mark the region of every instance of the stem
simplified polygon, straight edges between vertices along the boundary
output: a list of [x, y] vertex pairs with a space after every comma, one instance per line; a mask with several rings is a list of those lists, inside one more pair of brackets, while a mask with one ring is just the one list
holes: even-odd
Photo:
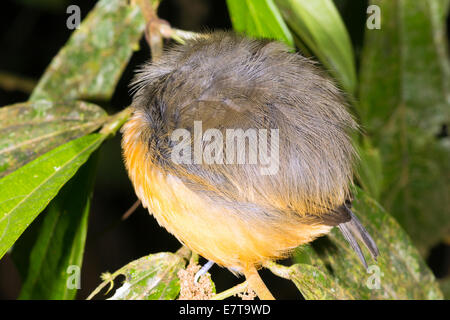
[[169, 34], [172, 39], [181, 44], [185, 44], [185, 40], [193, 39], [201, 37], [207, 37], [203, 34], [184, 30], [173, 28], [172, 27]]
[[123, 215], [121, 219], [122, 221], [127, 219], [131, 214], [135, 212], [135, 211], [139, 206], [141, 204], [140, 200], [137, 200]]
[[133, 111], [131, 107], [127, 107], [127, 108], [118, 113], [111, 115], [104, 125], [100, 131], [100, 133], [105, 135], [107, 137], [111, 137], [115, 135], [116, 133], [129, 118], [131, 116], [132, 112]]
[[162, 56], [163, 50], [163, 38], [161, 32], [162, 25], [169, 24], [161, 19], [157, 16], [157, 9], [161, 0], [133, 0], [140, 8], [146, 22], [145, 37], [150, 47], [153, 61], [157, 60]]
[[242, 283], [237, 285], [218, 294], [214, 295], [211, 299], [212, 300], [223, 300], [229, 297], [233, 296], [237, 294], [245, 291], [248, 287], [248, 283], [249, 282], [245, 281]]
[[102, 282], [86, 299], [86, 300], [90, 300], [102, 290], [107, 284], [111, 284], [106, 294], [112, 289], [114, 284], [113, 282], [115, 278], [121, 274], [122, 274], [122, 271], [128, 264], [127, 265], [121, 268], [112, 274], [107, 273], [108, 278], [103, 278], [103, 274], [102, 277]]
[[194, 252], [193, 251], [190, 259], [189, 264], [198, 264], [199, 259], [199, 255], [196, 253]]

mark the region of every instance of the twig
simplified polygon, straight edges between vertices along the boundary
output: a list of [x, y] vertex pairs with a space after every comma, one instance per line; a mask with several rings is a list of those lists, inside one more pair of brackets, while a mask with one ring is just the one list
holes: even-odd
[[288, 279], [288, 281], [291, 277], [291, 270], [290, 268], [276, 263], [272, 261], [271, 261], [263, 263], [263, 266], [268, 269], [274, 274], [282, 278]]
[[198, 264], [199, 259], [199, 255], [196, 253], [194, 252], [193, 251], [190, 259], [189, 264]]
[[261, 278], [258, 272], [255, 267], [256, 266], [249, 266], [251, 267], [244, 268], [243, 272], [245, 276], [250, 288], [256, 293], [260, 300], [275, 300], [275, 298], [274, 297]]
[[164, 26], [171, 28], [167, 21], [160, 19], [157, 15], [157, 9], [160, 2], [159, 0], [133, 0], [140, 8], [146, 22], [145, 36], [148, 43], [150, 47], [152, 56], [152, 60], [154, 61], [160, 58], [163, 52], [163, 34], [162, 34], [165, 30]]
[[188, 261], [189, 261], [190, 258], [192, 254], [192, 251], [187, 247], [183, 245], [182, 247], [175, 252], [175, 254], [179, 256]]
[[110, 284], [110, 288], [108, 289], [106, 295], [113, 287], [113, 282], [115, 278], [121, 274], [122, 274], [122, 271], [127, 265], [114, 272], [113, 274], [107, 273], [102, 274], [102, 283], [93, 291], [91, 293], [86, 299], [86, 300], [90, 300], [95, 296], [108, 284]]
[[201, 37], [206, 37], [206, 35], [199, 33], [172, 28], [171, 28], [168, 34], [167, 33], [167, 37], [172, 39], [177, 42], [181, 44], [185, 44], [185, 40], [193, 39]]
[[237, 285], [218, 294], [214, 295], [211, 299], [212, 300], [223, 300], [227, 298], [235, 295], [239, 293], [243, 292], [248, 289], [248, 285], [247, 281], [245, 281], [242, 283]]
[[131, 214], [135, 212], [135, 211], [139, 206], [141, 203], [139, 199], [123, 214], [123, 215], [121, 219], [123, 221], [127, 219]]
[[6, 72], [0, 72], [0, 87], [7, 91], [20, 91], [28, 94], [32, 92], [37, 83], [35, 80], [25, 77], [16, 75]]
[[450, 245], [450, 235], [446, 235], [446, 237], [445, 235], [443, 241], [446, 245]]

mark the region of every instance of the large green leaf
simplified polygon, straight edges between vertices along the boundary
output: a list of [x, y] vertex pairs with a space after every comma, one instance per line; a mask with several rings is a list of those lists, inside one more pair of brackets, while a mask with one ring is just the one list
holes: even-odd
[[236, 31], [246, 33], [247, 35], [259, 38], [266, 38], [279, 40], [284, 42], [290, 46], [294, 46], [294, 40], [279, 11], [272, 0], [260, 0], [256, 1], [250, 0], [227, 0], [227, 3], [233, 27]]
[[0, 178], [36, 158], [40, 155], [60, 145], [73, 139], [91, 132], [99, 127], [106, 119], [106, 113], [99, 107], [95, 105], [83, 102], [75, 102], [57, 103], [40, 100], [42, 101], [22, 103], [0, 108]]
[[31, 247], [21, 247], [21, 239], [17, 242], [12, 256], [19, 254], [26, 250], [24, 256], [29, 256], [27, 263], [28, 268], [25, 272], [20, 297], [22, 299], [74, 299], [78, 290], [70, 277], [77, 277], [80, 273], [74, 274], [68, 267], [75, 267], [74, 271], [78, 272], [81, 268], [83, 258], [90, 204], [94, 183], [97, 159], [98, 157], [93, 155], [80, 169], [74, 177], [64, 186], [56, 197], [42, 214], [44, 218], [38, 236]]
[[48, 100], [89, 99], [109, 99], [132, 53], [137, 47], [145, 26], [145, 22], [138, 6], [130, 6], [128, 0], [101, 0], [89, 14], [77, 30], [73, 34], [68, 42], [53, 60], [42, 77], [32, 95], [30, 100], [44, 99]]
[[442, 295], [439, 285], [408, 236], [393, 218], [375, 201], [360, 189], [355, 189], [354, 211], [375, 241], [379, 249], [380, 254], [376, 262], [371, 258], [367, 250], [363, 248], [369, 267], [367, 271], [337, 228], [333, 229], [331, 233], [325, 237], [320, 238], [308, 245], [302, 246], [296, 249], [293, 259], [295, 264], [289, 267], [274, 265], [268, 265], [276, 274], [292, 280], [306, 299], [442, 299]]
[[361, 62], [360, 111], [362, 124], [370, 136], [374, 146], [380, 150], [383, 172], [380, 200], [384, 207], [395, 217], [411, 236], [414, 242], [423, 253], [450, 231], [450, 137], [436, 138], [443, 125], [450, 123], [450, 68], [446, 49], [445, 28], [445, 19], [449, 0], [427, 0], [421, 1], [405, 0], [403, 1], [371, 1], [381, 7], [382, 21], [381, 30], [366, 30], [365, 44]]
[[[356, 76], [355, 61], [351, 41], [345, 26], [332, 0], [275, 0], [275, 1], [287, 23], [296, 34], [308, 47], [339, 82], [344, 89], [349, 93], [354, 93], [356, 88]], [[302, 42], [298, 47], [302, 47]]]
[[180, 289], [179, 279], [177, 275], [178, 271], [186, 266], [186, 261], [181, 255], [167, 252], [160, 252], [162, 253], [153, 254], [143, 257], [128, 264], [112, 274], [104, 277], [105, 281], [93, 292], [89, 298], [91, 298], [110, 282], [120, 275], [125, 276], [125, 280], [121, 287], [117, 289], [115, 293], [110, 299], [117, 300], [173, 300], [178, 296]]
[[93, 134], [76, 139], [63, 145], [43, 155], [1, 179], [0, 181], [0, 259], [36, 217], [47, 205], [52, 198], [54, 198], [63, 185], [72, 177], [82, 164], [85, 163], [91, 153], [98, 148], [106, 136], [102, 134]]

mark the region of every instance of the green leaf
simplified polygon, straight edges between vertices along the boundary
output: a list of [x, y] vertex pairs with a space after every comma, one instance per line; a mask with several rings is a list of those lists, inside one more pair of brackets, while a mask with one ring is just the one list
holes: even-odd
[[41, 155], [50, 150], [64, 143], [93, 131], [99, 127], [107, 118], [106, 113], [99, 107], [93, 104], [82, 102], [72, 102], [58, 103], [41, 100], [36, 102], [20, 103], [0, 108], [0, 177], [4, 176]]
[[62, 12], [58, 10], [65, 10], [66, 7], [71, 4], [69, 0], [15, 0], [13, 1], [21, 5], [32, 7], [43, 10], [53, 11], [56, 12], [60, 13]]
[[377, 261], [371, 259], [368, 251], [363, 248], [369, 267], [367, 271], [336, 227], [328, 236], [317, 239], [312, 244], [300, 247], [296, 251], [294, 258], [296, 264], [286, 271], [305, 297], [315, 299], [442, 299], [442, 295], [439, 285], [407, 235], [393, 218], [375, 201], [359, 188], [355, 190], [354, 212], [371, 235], [379, 248], [380, 254]]
[[364, 136], [360, 145], [357, 146], [358, 152], [360, 159], [358, 163], [358, 181], [364, 190], [369, 193], [370, 196], [379, 202], [381, 190], [382, 184], [382, 173], [383, 175], [381, 156], [379, 150], [373, 146], [368, 136]]
[[279, 40], [284, 42], [293, 48], [294, 42], [293, 37], [285, 23], [278, 9], [272, 0], [260, 0], [256, 1], [250, 0], [227, 0], [227, 4], [229, 11], [231, 20], [233, 27], [236, 31], [245, 33], [250, 36], [260, 38], [266, 38]]
[[45, 99], [50, 100], [91, 99], [109, 99], [112, 95], [115, 87], [132, 53], [137, 47], [146, 23], [138, 7], [128, 5], [129, 0], [100, 0], [79, 27], [72, 35], [67, 43], [53, 60], [42, 77], [32, 95], [31, 100]]
[[[345, 26], [337, 10], [332, 1], [328, 0], [275, 0], [275, 1], [288, 25], [296, 34], [309, 48], [338, 81], [343, 88], [349, 93], [354, 93], [356, 88], [356, 71], [353, 51], [351, 41]], [[299, 47], [304, 46], [300, 42]]]
[[403, 1], [371, 1], [380, 7], [382, 16], [381, 30], [366, 30], [365, 45], [363, 50], [361, 67], [360, 104], [359, 112], [363, 126], [369, 134], [374, 147], [380, 149], [383, 171], [380, 200], [383, 205], [399, 222], [407, 231], [423, 254], [432, 246], [439, 242], [450, 229], [450, 137], [436, 138], [444, 124], [450, 124], [450, 70], [445, 33], [445, 21], [449, 0], [426, 0], [422, 1], [407, 0]]
[[27, 263], [28, 269], [23, 277], [24, 279], [19, 299], [74, 299], [77, 292], [76, 283], [72, 282], [71, 275], [74, 279], [79, 274], [71, 274], [73, 267], [75, 272], [81, 270], [87, 230], [90, 202], [93, 190], [96, 167], [99, 152], [95, 152], [88, 162], [84, 164], [73, 178], [65, 185], [42, 214], [44, 218], [42, 222], [38, 236], [31, 246], [21, 245], [21, 238], [16, 244], [12, 256], [29, 256]]
[[332, 300], [338, 298], [345, 298], [344, 289], [334, 282], [326, 273], [315, 267], [307, 264], [293, 264], [289, 269], [290, 277], [301, 293], [306, 300]]
[[99, 134], [91, 134], [72, 141], [54, 149], [8, 175], [0, 179], [0, 221], [0, 259], [36, 217], [47, 205], [52, 198], [56, 195], [61, 188], [75, 173], [83, 163], [85, 163], [91, 153], [97, 149], [105, 138], [105, 135]]
[[116, 290], [115, 294], [109, 299], [116, 300], [173, 300], [178, 296], [180, 289], [179, 279], [177, 275], [178, 271], [186, 266], [186, 261], [181, 255], [167, 252], [160, 252], [162, 253], [153, 254], [143, 257], [128, 264], [117, 271], [110, 275], [103, 276], [105, 281], [89, 296], [93, 296], [109, 283], [112, 283], [113, 280], [120, 275], [125, 276], [125, 280], [122, 286]]

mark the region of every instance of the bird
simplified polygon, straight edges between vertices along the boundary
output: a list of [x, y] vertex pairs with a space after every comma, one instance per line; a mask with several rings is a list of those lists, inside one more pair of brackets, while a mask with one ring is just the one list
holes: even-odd
[[337, 226], [367, 269], [367, 264], [357, 240], [365, 244], [374, 260], [379, 254], [376, 244], [351, 209], [353, 177], [358, 156], [352, 143], [351, 134], [360, 129], [348, 110], [344, 93], [317, 63], [275, 40], [251, 38], [231, 31], [213, 31], [168, 47], [157, 61], [145, 63], [139, 67], [130, 85], [132, 115], [122, 128], [122, 150], [124, 163], [136, 194], [142, 204], [157, 221], [163, 227], [183, 244], [209, 261], [202, 269], [202, 274], [214, 263], [243, 275], [260, 299], [273, 299], [273, 295], [259, 276], [258, 271], [266, 262], [289, 257], [294, 249], [330, 232]]

